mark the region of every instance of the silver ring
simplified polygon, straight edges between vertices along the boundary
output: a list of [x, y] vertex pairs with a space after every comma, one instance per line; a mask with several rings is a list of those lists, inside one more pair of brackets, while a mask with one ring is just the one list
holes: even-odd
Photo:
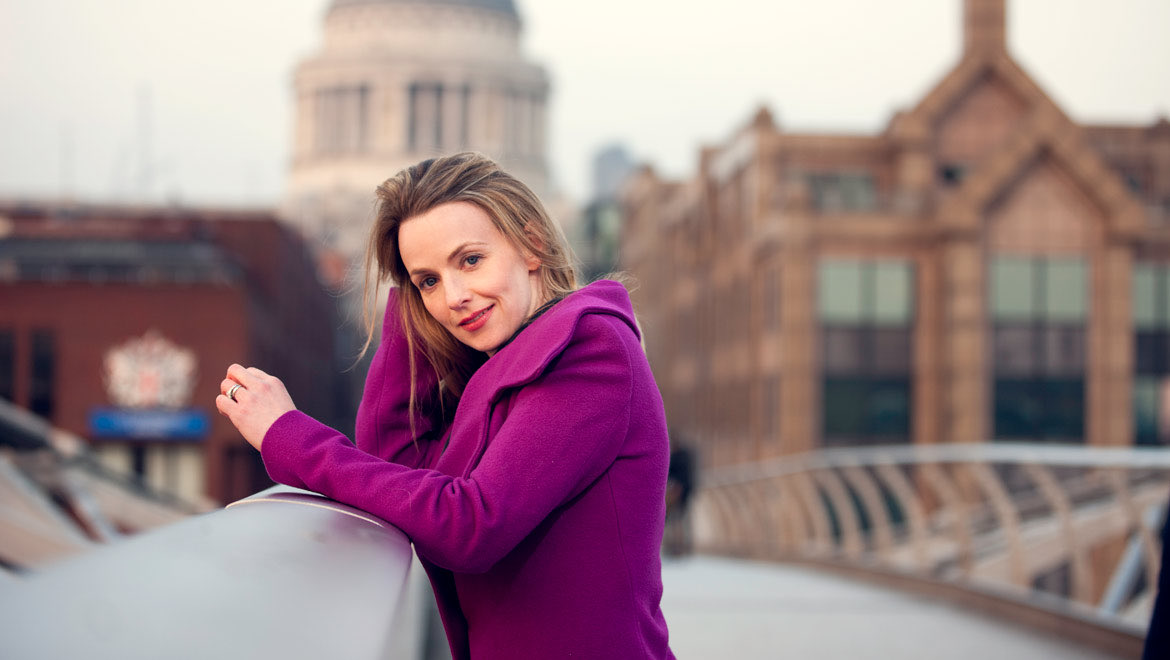
[[227, 393], [227, 397], [233, 401], [236, 402], [235, 394], [237, 390], [242, 388], [242, 385], [237, 383], [230, 388]]

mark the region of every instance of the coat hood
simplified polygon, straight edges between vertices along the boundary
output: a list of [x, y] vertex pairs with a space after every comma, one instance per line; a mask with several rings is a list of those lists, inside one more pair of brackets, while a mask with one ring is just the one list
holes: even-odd
[[621, 319], [641, 341], [641, 335], [627, 290], [621, 283], [610, 280], [599, 280], [571, 294], [556, 304], [520, 332], [513, 340], [479, 368], [469, 383], [465, 393], [473, 390], [472, 382], [485, 379], [496, 384], [496, 390], [522, 385], [535, 379], [568, 344], [580, 319], [587, 314], [607, 314]]

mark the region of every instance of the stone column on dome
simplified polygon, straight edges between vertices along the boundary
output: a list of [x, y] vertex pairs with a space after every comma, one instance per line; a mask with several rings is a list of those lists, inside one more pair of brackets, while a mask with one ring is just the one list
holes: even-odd
[[519, 124], [518, 97], [513, 83], [506, 92], [506, 111], [505, 154], [504, 158], [510, 160], [519, 150]]
[[547, 116], [544, 94], [539, 94], [534, 97], [534, 116], [532, 124], [533, 136], [533, 156], [537, 165], [542, 164], [543, 160], [542, 156], [546, 149], [545, 138], [547, 127]]
[[520, 123], [521, 133], [520, 156], [526, 162], [529, 160], [534, 150], [533, 145], [534, 114], [533, 109], [534, 105], [533, 101], [533, 97], [530, 90], [526, 89], [520, 93]]
[[501, 82], [495, 91], [495, 107], [493, 127], [495, 132], [493, 143], [494, 150], [491, 154], [501, 159], [507, 151], [509, 111], [508, 96], [506, 83]]
[[409, 85], [410, 95], [408, 127], [408, 138], [410, 150], [417, 153], [431, 154], [435, 149], [437, 138], [441, 137], [441, 127], [438, 123], [441, 100], [440, 94], [441, 87], [431, 80], [417, 78]]
[[344, 149], [349, 153], [361, 153], [366, 150], [368, 135], [368, 86], [363, 83], [355, 83], [350, 85], [344, 94], [345, 99], [346, 131]]
[[525, 86], [517, 92], [518, 141], [517, 148], [517, 155], [520, 162], [526, 161], [530, 152], [531, 136], [531, 99]]
[[460, 115], [462, 107], [461, 88], [456, 79], [449, 77], [444, 77], [442, 84], [443, 90], [442, 98], [443, 102], [439, 118], [442, 123], [442, 141], [440, 145], [441, 151], [446, 153], [458, 151], [461, 140], [461, 120]]
[[368, 158], [384, 152], [383, 108], [385, 104], [386, 89], [382, 84], [381, 79], [376, 77], [369, 77], [367, 84], [368, 89], [367, 98], [367, 131], [365, 149]]
[[501, 100], [499, 88], [491, 83], [480, 88], [480, 105], [482, 112], [480, 141], [478, 148], [482, 151], [489, 154], [495, 154], [499, 152], [499, 137], [501, 133], [500, 121], [501, 111]]
[[477, 77], [473, 76], [468, 83], [467, 124], [467, 148], [471, 148], [481, 143], [483, 114], [482, 107], [482, 88]]
[[525, 151], [525, 137], [527, 130], [526, 105], [523, 90], [514, 86], [511, 92], [511, 123], [512, 136], [510, 147], [509, 160], [514, 163], [520, 163]]
[[313, 109], [313, 95], [306, 89], [301, 87], [297, 89], [296, 101], [297, 111], [294, 120], [293, 151], [293, 160], [294, 166], [302, 164], [311, 155], [313, 120], [314, 116]]
[[359, 113], [357, 118], [358, 126], [356, 149], [363, 154], [368, 154], [374, 152], [375, 126], [375, 113], [373, 112], [374, 90], [367, 78], [359, 85], [358, 99]]
[[472, 86], [470, 81], [465, 80], [460, 87], [460, 123], [459, 150], [466, 150], [472, 144], [471, 139], [471, 102]]
[[500, 131], [499, 118], [501, 112], [498, 95], [498, 88], [495, 82], [481, 88], [480, 92], [481, 104], [485, 111], [484, 119], [480, 122], [481, 128], [481, 139], [492, 149], [498, 149]]
[[359, 88], [351, 83], [342, 85], [340, 89], [336, 91], [335, 111], [338, 115], [337, 124], [339, 131], [337, 148], [341, 153], [350, 154], [358, 152], [357, 145], [363, 129], [360, 125], [361, 113], [360, 107], [361, 103]]
[[404, 109], [406, 101], [406, 96], [404, 92], [406, 83], [399, 75], [387, 75], [379, 80], [379, 99], [377, 110], [379, 131], [378, 148], [377, 154], [396, 154], [405, 150], [405, 137]]
[[329, 122], [323, 91], [314, 84], [311, 88], [312, 104], [312, 141], [310, 148], [315, 158], [318, 158], [326, 152], [327, 138], [327, 133]]
[[436, 155], [443, 150], [443, 146], [448, 138], [448, 128], [445, 121], [445, 108], [449, 104], [447, 87], [440, 78], [433, 86], [434, 101], [431, 120], [434, 124], [434, 134], [431, 140], [431, 151]]
[[416, 81], [413, 73], [403, 77], [399, 84], [399, 88], [402, 99], [402, 104], [400, 108], [401, 115], [400, 130], [401, 141], [403, 146], [402, 151], [406, 153], [413, 153], [415, 141], [413, 137], [414, 125], [414, 117], [415, 89]]

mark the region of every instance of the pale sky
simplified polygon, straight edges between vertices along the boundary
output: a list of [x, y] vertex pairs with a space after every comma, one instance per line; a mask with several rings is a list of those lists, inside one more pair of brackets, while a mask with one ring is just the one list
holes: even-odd
[[[291, 73], [296, 62], [319, 48], [325, 0], [0, 0], [0, 198], [73, 196], [84, 200], [177, 201], [187, 204], [274, 205], [283, 192], [291, 130]], [[523, 50], [547, 68], [553, 83], [550, 110], [550, 158], [558, 185], [578, 201], [590, 192], [589, 161], [598, 149], [615, 140], [668, 177], [692, 174], [700, 145], [722, 141], [765, 103], [786, 130], [874, 134], [896, 109], [911, 107], [952, 67], [961, 50], [961, 0], [619, 0], [515, 0], [525, 22]], [[1009, 47], [1019, 63], [1076, 121], [1148, 124], [1161, 114], [1170, 117], [1170, 0], [1008, 0]]]

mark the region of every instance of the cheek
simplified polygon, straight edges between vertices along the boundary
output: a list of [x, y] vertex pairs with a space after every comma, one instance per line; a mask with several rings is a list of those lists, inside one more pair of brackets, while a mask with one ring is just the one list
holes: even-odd
[[441, 324], [443, 324], [445, 318], [444, 309], [442, 302], [443, 299], [437, 290], [426, 295], [422, 295], [422, 301], [425, 308], [431, 317]]

